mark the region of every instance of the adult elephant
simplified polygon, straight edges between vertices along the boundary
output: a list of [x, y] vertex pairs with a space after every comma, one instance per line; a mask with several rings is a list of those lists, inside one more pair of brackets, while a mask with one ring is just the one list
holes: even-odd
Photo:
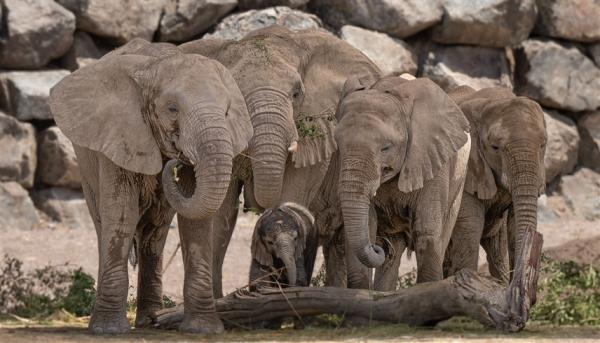
[[[417, 282], [440, 280], [443, 276], [442, 265], [445, 250], [452, 232], [460, 204], [465, 179], [470, 148], [469, 124], [459, 108], [438, 86], [428, 79], [407, 80], [401, 77], [385, 77], [372, 84], [360, 79], [350, 79], [346, 84], [346, 93], [338, 109], [338, 124], [335, 130], [335, 137], [338, 147], [337, 155], [331, 162], [327, 177], [321, 188], [322, 198], [310, 207], [322, 232], [328, 227], [343, 226], [345, 237], [345, 264], [347, 272], [347, 286], [353, 288], [370, 288], [368, 268], [381, 267], [387, 259], [383, 249], [372, 243], [372, 237], [378, 229], [377, 225], [384, 221], [402, 230], [410, 238], [416, 254], [418, 269]], [[328, 275], [339, 271], [327, 270]], [[406, 225], [406, 218], [410, 218], [410, 225]]]
[[187, 43], [180, 46], [183, 51], [202, 54], [219, 61], [228, 68], [236, 81], [246, 101], [254, 129], [254, 135], [250, 143], [246, 158], [239, 158], [234, 165], [235, 175], [223, 206], [219, 211], [215, 233], [215, 242], [214, 279], [215, 296], [222, 296], [222, 266], [226, 250], [237, 218], [239, 193], [244, 185], [246, 203], [261, 208], [271, 208], [282, 202], [294, 202], [307, 207], [317, 192], [336, 146], [333, 136], [335, 121], [335, 111], [342, 94], [344, 82], [352, 75], [361, 75], [373, 81], [382, 75], [378, 67], [362, 53], [347, 43], [326, 32], [311, 30], [293, 32], [281, 26], [272, 26], [251, 33], [239, 41], [211, 39], [203, 39]]
[[509, 272], [514, 265], [515, 256], [519, 256], [524, 232], [528, 229], [537, 229], [537, 201], [539, 194], [543, 192], [545, 187], [545, 174], [544, 159], [547, 136], [544, 117], [541, 107], [534, 101], [525, 97], [518, 97], [509, 90], [501, 87], [488, 88], [477, 91], [467, 86], [460, 86], [450, 91], [449, 95], [455, 100], [470, 121], [473, 146], [469, 160], [468, 171], [461, 209], [448, 251], [447, 258], [448, 274], [452, 274], [463, 268], [477, 269], [479, 244], [486, 250], [491, 274], [504, 282], [509, 282]]
[[186, 331], [219, 332], [224, 328], [215, 312], [211, 276], [212, 250], [211, 241], [202, 238], [211, 234], [211, 218], [221, 205], [229, 185], [233, 157], [245, 149], [252, 135], [252, 128], [243, 97], [226, 68], [216, 61], [196, 54], [186, 54], [170, 44], [151, 44], [142, 40], [135, 40], [96, 62], [75, 72], [58, 83], [51, 91], [50, 105], [58, 126], [73, 143], [81, 172], [84, 195], [97, 232], [99, 261], [97, 297], [89, 326], [94, 333], [123, 333], [131, 329], [125, 314], [128, 285], [127, 260], [135, 233], [139, 235], [143, 246], [139, 248], [140, 266], [140, 288], [138, 298], [137, 323], [162, 305], [160, 281], [162, 244], [176, 210], [178, 214], [185, 267], [184, 298], [186, 314], [181, 329]]

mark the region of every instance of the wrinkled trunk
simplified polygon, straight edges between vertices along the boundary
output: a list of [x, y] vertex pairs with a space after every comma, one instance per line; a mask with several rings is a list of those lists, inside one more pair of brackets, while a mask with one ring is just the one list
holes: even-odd
[[367, 162], [367, 158], [368, 154], [354, 156], [356, 157], [347, 156], [342, 159], [339, 184], [339, 194], [341, 205], [346, 239], [350, 248], [356, 255], [360, 262], [369, 268], [375, 268], [381, 266], [385, 259], [385, 254], [382, 248], [372, 243], [369, 236], [369, 212], [371, 195], [379, 185], [379, 180], [378, 169], [374, 162]]
[[509, 185], [512, 196], [516, 227], [515, 252], [515, 258], [520, 256], [524, 234], [527, 229], [537, 230], [537, 202], [540, 185], [540, 169], [539, 156], [539, 152], [526, 142], [515, 144], [507, 147], [506, 155], [507, 159]]
[[185, 143], [182, 152], [194, 167], [183, 165], [179, 160], [170, 160], [164, 166], [162, 179], [165, 196], [173, 208], [184, 217], [191, 219], [203, 219], [216, 213], [224, 200], [231, 176], [233, 152], [229, 134], [225, 126], [222, 115], [214, 117], [211, 121], [205, 120], [200, 124], [188, 123], [182, 131], [180, 140]]
[[289, 285], [294, 286], [296, 285], [297, 273], [295, 259], [295, 247], [294, 243], [292, 239], [280, 238], [276, 244], [276, 253], [278, 258], [282, 260], [285, 266], [286, 270], [287, 277]]
[[254, 181], [254, 194], [257, 201], [262, 207], [267, 208], [275, 206], [279, 200], [282, 190], [285, 166], [288, 154], [288, 148], [295, 137], [295, 130], [291, 103], [286, 95], [275, 89], [265, 87], [250, 94], [247, 103], [254, 130], [254, 134], [250, 146], [251, 159]]

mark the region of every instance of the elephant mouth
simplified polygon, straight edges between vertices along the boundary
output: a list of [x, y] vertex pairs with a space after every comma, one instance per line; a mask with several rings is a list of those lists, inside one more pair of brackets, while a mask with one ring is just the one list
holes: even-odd
[[172, 167], [172, 179], [177, 188], [181, 195], [187, 198], [191, 197], [193, 195], [196, 185], [196, 179], [194, 170], [193, 165], [188, 161], [190, 160], [176, 159], [177, 163]]

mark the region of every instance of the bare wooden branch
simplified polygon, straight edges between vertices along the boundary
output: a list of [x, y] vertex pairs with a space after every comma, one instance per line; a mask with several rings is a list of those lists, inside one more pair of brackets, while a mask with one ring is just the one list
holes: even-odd
[[[456, 316], [467, 316], [487, 325], [508, 332], [514, 332], [523, 329], [528, 318], [530, 309], [535, 300], [535, 291], [539, 270], [542, 242], [541, 234], [532, 230], [526, 233], [521, 256], [511, 284], [506, 288], [492, 278], [479, 275], [473, 271], [463, 270], [456, 275], [438, 282], [418, 284], [410, 288], [390, 292], [322, 287], [263, 288], [256, 292], [238, 291], [218, 300], [216, 304], [218, 313], [227, 326], [249, 327], [259, 322], [285, 317], [317, 315], [327, 313], [358, 317], [376, 321], [417, 325], [429, 325]], [[183, 318], [183, 307], [160, 311], [153, 320], [156, 327], [169, 329], [176, 328]]]

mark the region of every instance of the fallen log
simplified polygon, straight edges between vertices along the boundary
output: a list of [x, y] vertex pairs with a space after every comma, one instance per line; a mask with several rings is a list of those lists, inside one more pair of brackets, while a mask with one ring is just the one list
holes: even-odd
[[[536, 290], [542, 246], [542, 235], [531, 229], [526, 234], [523, 245], [522, 254], [519, 258], [512, 282], [506, 288], [493, 278], [479, 275], [475, 271], [461, 270], [455, 275], [441, 281], [418, 284], [410, 288], [389, 292], [379, 292], [367, 290], [317, 287], [262, 288], [255, 292], [240, 290], [216, 301], [217, 312], [227, 326], [250, 327], [254, 324], [279, 318], [317, 315], [326, 313], [357, 317], [375, 321], [416, 325], [430, 325], [455, 316], [467, 316], [489, 326], [508, 332], [522, 331], [529, 316], [529, 312], [536, 299]], [[154, 315], [153, 323], [156, 328], [175, 329], [183, 319], [183, 307], [179, 306], [172, 309], [163, 310]]]

